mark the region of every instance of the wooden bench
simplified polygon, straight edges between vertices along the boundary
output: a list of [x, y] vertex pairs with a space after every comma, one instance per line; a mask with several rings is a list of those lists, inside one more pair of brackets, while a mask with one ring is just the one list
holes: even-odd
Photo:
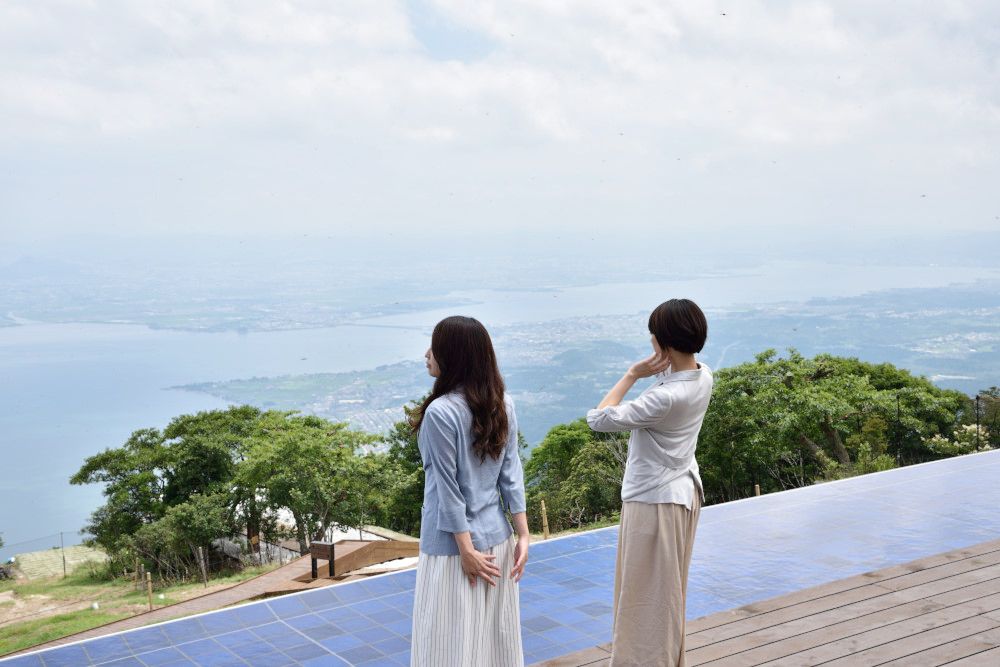
[[310, 544], [311, 570], [311, 575], [312, 579], [318, 579], [318, 559], [326, 560], [330, 564], [329, 569], [332, 575], [334, 559], [334, 544], [326, 542], [317, 542], [315, 541]]

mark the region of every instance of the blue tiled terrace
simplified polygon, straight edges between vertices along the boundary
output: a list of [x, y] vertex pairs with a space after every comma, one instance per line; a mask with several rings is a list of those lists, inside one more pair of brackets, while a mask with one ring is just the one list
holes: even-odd
[[[1000, 450], [967, 456], [707, 507], [702, 511], [689, 582], [688, 618], [694, 618], [895, 564], [1000, 538]], [[415, 570], [411, 570], [249, 604], [3, 660], [4, 667], [37, 667], [107, 665], [119, 667], [178, 667], [267, 666], [408, 665]], [[526, 665], [609, 641], [611, 604], [617, 528], [608, 528], [532, 544], [528, 573], [521, 585], [521, 617]]]

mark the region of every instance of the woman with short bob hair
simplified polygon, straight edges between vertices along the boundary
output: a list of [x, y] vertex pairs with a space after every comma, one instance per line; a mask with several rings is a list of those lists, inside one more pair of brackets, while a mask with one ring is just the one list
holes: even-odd
[[[698, 436], [710, 400], [713, 380], [710, 368], [694, 359], [707, 339], [707, 323], [703, 312], [692, 300], [673, 299], [658, 306], [648, 318], [652, 356], [631, 366], [595, 409], [587, 413], [589, 427], [598, 432], [631, 431], [622, 489], [623, 502], [615, 572], [611, 665], [615, 667], [641, 666], [684, 666], [686, 584], [703, 493], [695, 452]], [[657, 380], [633, 401], [621, 402], [637, 380], [655, 375]]]
[[[519, 456], [516, 420], [512, 400], [507, 396], [489, 334], [480, 322], [470, 317], [454, 316], [440, 321], [433, 331], [431, 345], [425, 356], [429, 373], [435, 380], [431, 393], [411, 418], [424, 466], [425, 482], [413, 619], [411, 666], [471, 666], [523, 667], [523, 656], [520, 631], [518, 583], [524, 572], [529, 543], [522, 469]], [[508, 512], [519, 537], [514, 542]]]

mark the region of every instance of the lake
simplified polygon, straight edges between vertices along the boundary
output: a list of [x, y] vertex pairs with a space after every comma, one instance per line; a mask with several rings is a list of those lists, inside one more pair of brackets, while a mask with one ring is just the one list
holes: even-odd
[[[108, 447], [120, 447], [134, 430], [150, 427], [162, 428], [176, 415], [225, 407], [225, 403], [210, 396], [168, 389], [176, 385], [250, 377], [361, 370], [424, 356], [433, 323], [455, 312], [454, 308], [374, 318], [355, 326], [238, 334], [158, 330], [124, 324], [28, 324], [0, 329], [0, 507], [6, 508], [0, 527], [6, 546], [0, 549], [0, 561], [14, 554], [59, 546], [60, 534], [67, 545], [79, 542], [77, 531], [102, 500], [99, 487], [73, 487], [67, 482], [86, 458]], [[851, 295], [894, 287], [928, 287], [1000, 277], [1000, 271], [980, 268], [928, 267], [848, 267], [785, 262], [734, 275], [693, 277], [687, 280], [602, 285], [530, 291], [467, 291], [452, 294], [478, 303], [459, 310], [491, 326], [591, 315], [631, 314], [645, 312], [671, 296], [688, 296], [707, 309], [731, 308], [735, 305]]]

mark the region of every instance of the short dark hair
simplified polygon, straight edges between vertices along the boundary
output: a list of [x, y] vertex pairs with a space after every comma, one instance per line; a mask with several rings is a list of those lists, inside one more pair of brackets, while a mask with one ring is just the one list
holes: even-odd
[[694, 354], [701, 351], [707, 338], [708, 328], [704, 312], [690, 299], [671, 299], [661, 304], [651, 313], [648, 323], [649, 331], [656, 339], [661, 348], [665, 350], [669, 347], [686, 354]]

